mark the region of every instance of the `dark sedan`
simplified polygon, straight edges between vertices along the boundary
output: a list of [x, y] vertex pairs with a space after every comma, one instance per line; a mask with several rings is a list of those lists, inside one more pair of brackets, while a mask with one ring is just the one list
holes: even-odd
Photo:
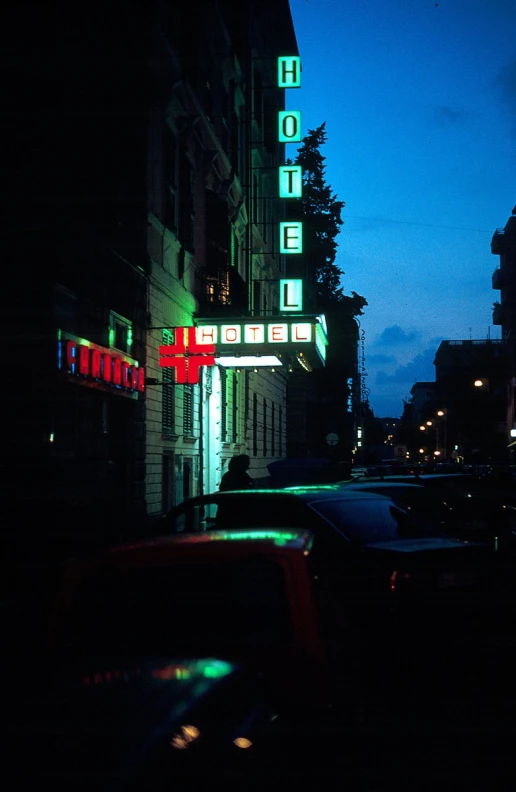
[[351, 482], [340, 482], [345, 491], [360, 491], [386, 495], [400, 501], [420, 520], [437, 520], [446, 534], [463, 539], [489, 542], [499, 551], [514, 551], [516, 547], [516, 496], [508, 489], [498, 487], [467, 474], [431, 474], [408, 480], [395, 477], [365, 479]]
[[387, 624], [386, 617], [395, 614], [395, 621], [426, 629], [424, 625], [443, 626], [446, 622], [453, 629], [467, 619], [485, 617], [503, 601], [504, 614], [511, 577], [492, 545], [446, 536], [438, 520], [417, 518], [405, 507], [392, 498], [335, 485], [300, 487], [283, 490], [262, 490], [216, 493], [187, 500], [172, 510], [162, 521], [163, 530], [169, 532], [203, 531], [213, 529], [242, 529], [270, 525], [309, 529], [315, 536], [311, 557], [315, 575], [324, 580], [354, 623], [378, 629]]

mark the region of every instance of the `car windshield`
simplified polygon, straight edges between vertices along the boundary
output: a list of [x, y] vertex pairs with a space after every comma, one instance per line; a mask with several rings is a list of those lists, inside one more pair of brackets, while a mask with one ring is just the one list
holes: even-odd
[[388, 498], [375, 500], [365, 498], [356, 500], [334, 499], [315, 501], [310, 504], [311, 508], [323, 517], [350, 540], [359, 542], [388, 541], [406, 538], [431, 537], [442, 536], [442, 532], [437, 525], [428, 520], [422, 521], [414, 519], [410, 513], [397, 505]]
[[71, 655], [113, 655], [164, 656], [224, 653], [237, 636], [239, 646], [246, 648], [258, 647], [268, 643], [278, 644], [288, 639], [290, 631], [290, 614], [283, 569], [280, 565], [267, 559], [258, 557], [238, 564], [189, 564], [149, 569], [127, 568], [104, 571], [85, 580], [78, 588], [67, 622], [64, 647]]

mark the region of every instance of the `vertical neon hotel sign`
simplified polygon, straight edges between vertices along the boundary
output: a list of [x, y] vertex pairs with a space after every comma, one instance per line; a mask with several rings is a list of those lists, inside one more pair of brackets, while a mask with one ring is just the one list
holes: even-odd
[[[300, 165], [281, 165], [279, 169], [279, 198], [302, 198], [302, 169]], [[278, 140], [282, 143], [294, 143], [301, 142], [301, 111], [284, 110], [279, 112], [278, 121]], [[301, 254], [303, 250], [302, 222], [296, 221], [280, 222], [280, 254]], [[278, 88], [300, 88], [301, 80], [301, 65], [299, 56], [279, 56], [278, 61]]]

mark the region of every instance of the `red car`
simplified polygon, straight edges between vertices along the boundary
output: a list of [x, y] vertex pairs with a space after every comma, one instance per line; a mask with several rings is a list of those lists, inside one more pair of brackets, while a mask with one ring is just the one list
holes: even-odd
[[60, 655], [79, 657], [217, 657], [263, 673], [276, 700], [295, 702], [302, 695], [304, 708], [311, 702], [322, 704], [326, 695], [326, 661], [314, 588], [307, 561], [312, 537], [307, 530], [269, 529], [219, 531], [160, 538], [113, 548], [89, 559], [70, 563], [52, 617], [50, 649]]

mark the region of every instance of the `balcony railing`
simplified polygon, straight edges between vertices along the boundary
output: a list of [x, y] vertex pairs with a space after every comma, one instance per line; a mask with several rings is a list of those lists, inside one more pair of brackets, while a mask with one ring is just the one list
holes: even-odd
[[493, 325], [501, 325], [503, 324], [505, 312], [503, 306], [499, 303], [495, 303], [493, 307]]
[[502, 228], [496, 230], [492, 238], [491, 243], [491, 250], [493, 254], [498, 255], [502, 254], [504, 251], [504, 229]]
[[496, 268], [492, 275], [492, 288], [499, 291], [502, 287], [503, 281], [503, 276], [500, 268]]

